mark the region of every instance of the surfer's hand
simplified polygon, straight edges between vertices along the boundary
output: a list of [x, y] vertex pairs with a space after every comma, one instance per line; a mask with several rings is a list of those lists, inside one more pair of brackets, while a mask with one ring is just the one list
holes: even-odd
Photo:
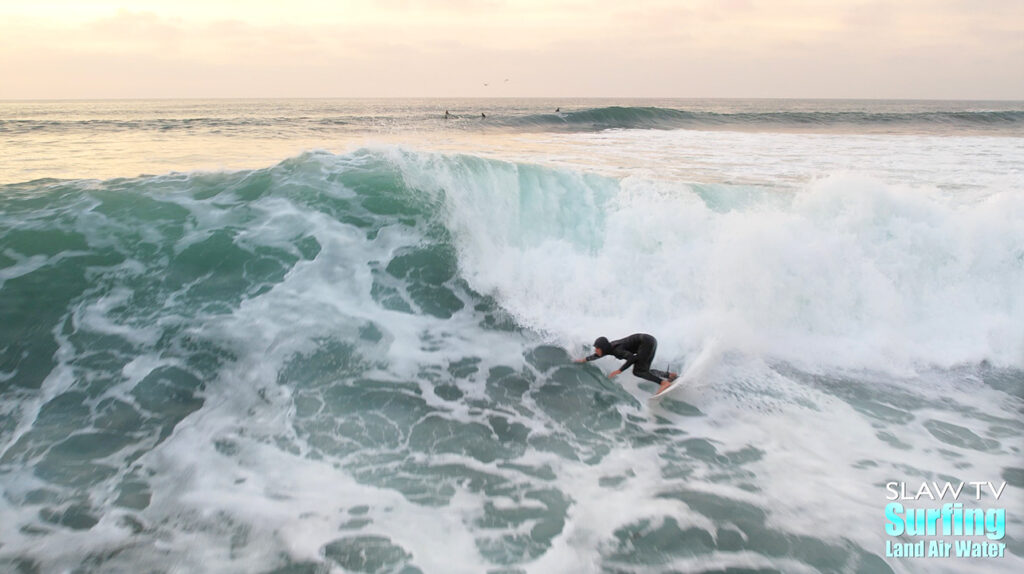
[[616, 371], [612, 371], [608, 376], [609, 378], [613, 378], [618, 375], [622, 373], [621, 372], [620, 370], [614, 370]]
[[574, 359], [573, 363], [583, 363], [587, 362], [585, 358], [580, 358], [582, 359]]

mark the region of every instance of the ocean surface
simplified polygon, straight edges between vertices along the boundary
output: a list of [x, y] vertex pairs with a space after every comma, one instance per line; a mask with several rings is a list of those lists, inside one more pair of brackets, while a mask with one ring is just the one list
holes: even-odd
[[[515, 573], [1022, 572], [1024, 556], [1024, 102], [720, 100], [170, 100], [164, 101], [0, 102], [0, 572]], [[1005, 535], [959, 534], [927, 538], [1004, 544], [1003, 557], [902, 557], [889, 555], [890, 544], [917, 543], [922, 536], [888, 534], [889, 482], [913, 494], [930, 483], [993, 483], [955, 499], [903, 501], [908, 507], [1005, 510]], [[660, 340], [654, 367], [681, 372], [685, 385], [658, 403], [647, 400], [656, 387], [628, 372], [610, 380], [616, 359], [574, 365], [598, 335], [616, 338], [648, 332]]]

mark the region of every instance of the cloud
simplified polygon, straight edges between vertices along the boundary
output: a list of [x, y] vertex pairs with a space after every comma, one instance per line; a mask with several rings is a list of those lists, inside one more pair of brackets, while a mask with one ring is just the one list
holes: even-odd
[[[250, 4], [245, 13], [233, 14], [211, 0], [211, 11], [199, 12], [202, 3], [186, 0], [187, 10], [160, 9], [156, 0], [141, 2], [154, 10], [116, 12], [76, 24], [14, 16], [0, 20], [0, 76], [0, 98], [22, 97], [387, 96], [531, 96], [554, 95], [592, 96], [949, 97], [1024, 97], [1024, 78], [1014, 71], [1024, 55], [1021, 37], [1024, 3], [997, 4], [1007, 14], [977, 13], [958, 0], [861, 1], [751, 0], [687, 2], [651, 0], [626, 3], [597, 0], [439, 2], [390, 0], [383, 8], [366, 0], [327, 3], [296, 0], [287, 4]], [[486, 77], [494, 81], [486, 91], [481, 85]]]

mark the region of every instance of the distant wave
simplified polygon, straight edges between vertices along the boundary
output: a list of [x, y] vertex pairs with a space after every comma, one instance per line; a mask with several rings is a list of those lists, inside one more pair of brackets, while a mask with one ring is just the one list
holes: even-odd
[[506, 124], [512, 127], [563, 129], [571, 131], [598, 131], [610, 129], [744, 129], [783, 128], [798, 129], [848, 126], [862, 128], [894, 129], [905, 128], [926, 129], [930, 126], [944, 130], [959, 128], [970, 130], [1018, 130], [1024, 127], [1024, 111], [956, 111], [885, 113], [861, 112], [808, 112], [802, 111], [727, 113], [692, 111], [652, 107], [623, 107], [613, 106], [561, 113], [532, 115], [506, 120]]
[[196, 117], [195, 118], [137, 119], [84, 119], [74, 120], [0, 119], [0, 134], [7, 133], [12, 135], [43, 132], [138, 132], [242, 131], [270, 129], [288, 129], [301, 128], [314, 130], [349, 124], [352, 120], [348, 118], [329, 117]]
[[[875, 112], [857, 111], [787, 111], [722, 113], [655, 107], [631, 107], [611, 106], [555, 113], [500, 116], [489, 116], [486, 122], [459, 122], [458, 129], [481, 130], [499, 129], [565, 132], [590, 132], [614, 129], [643, 129], [664, 130], [687, 129], [763, 130], [842, 130], [891, 132], [958, 133], [1011, 133], [1019, 135], [1024, 131], [1024, 110], [972, 111]], [[343, 115], [325, 116], [243, 116], [176, 118], [138, 118], [36, 119], [0, 119], [0, 134], [72, 133], [149, 132], [276, 133], [295, 130], [317, 133], [336, 130], [376, 132], [382, 130], [433, 130], [442, 125], [450, 127], [456, 124], [444, 123], [435, 115], [413, 115], [405, 118]], [[466, 116], [462, 120], [475, 120], [479, 118]]]
[[554, 127], [563, 126], [583, 130], [624, 129], [672, 129], [697, 125], [700, 121], [698, 113], [671, 109], [652, 107], [625, 107], [614, 106], [561, 113], [530, 115], [506, 121], [510, 126], [535, 127], [549, 126]]

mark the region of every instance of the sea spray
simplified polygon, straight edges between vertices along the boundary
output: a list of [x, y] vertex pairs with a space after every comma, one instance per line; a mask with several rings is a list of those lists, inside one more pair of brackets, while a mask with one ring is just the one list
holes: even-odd
[[1011, 286], [1024, 283], [1024, 233], [1016, 222], [1024, 213], [1024, 197], [1007, 191], [969, 204], [955, 203], [936, 189], [891, 186], [862, 176], [837, 176], [809, 184], [806, 189], [779, 197], [772, 190], [751, 190], [724, 210], [719, 196], [707, 202], [708, 189], [631, 179], [623, 182], [469, 158], [421, 155], [392, 150], [388, 156], [409, 186], [445, 199], [448, 226], [456, 236], [462, 274], [477, 290], [493, 295], [526, 326], [555, 335], [562, 344], [588, 339], [592, 333], [640, 329], [660, 333], [676, 356], [697, 350], [700, 341], [712, 336], [741, 351], [809, 365], [872, 369], [987, 362], [1020, 368], [1024, 298]]

